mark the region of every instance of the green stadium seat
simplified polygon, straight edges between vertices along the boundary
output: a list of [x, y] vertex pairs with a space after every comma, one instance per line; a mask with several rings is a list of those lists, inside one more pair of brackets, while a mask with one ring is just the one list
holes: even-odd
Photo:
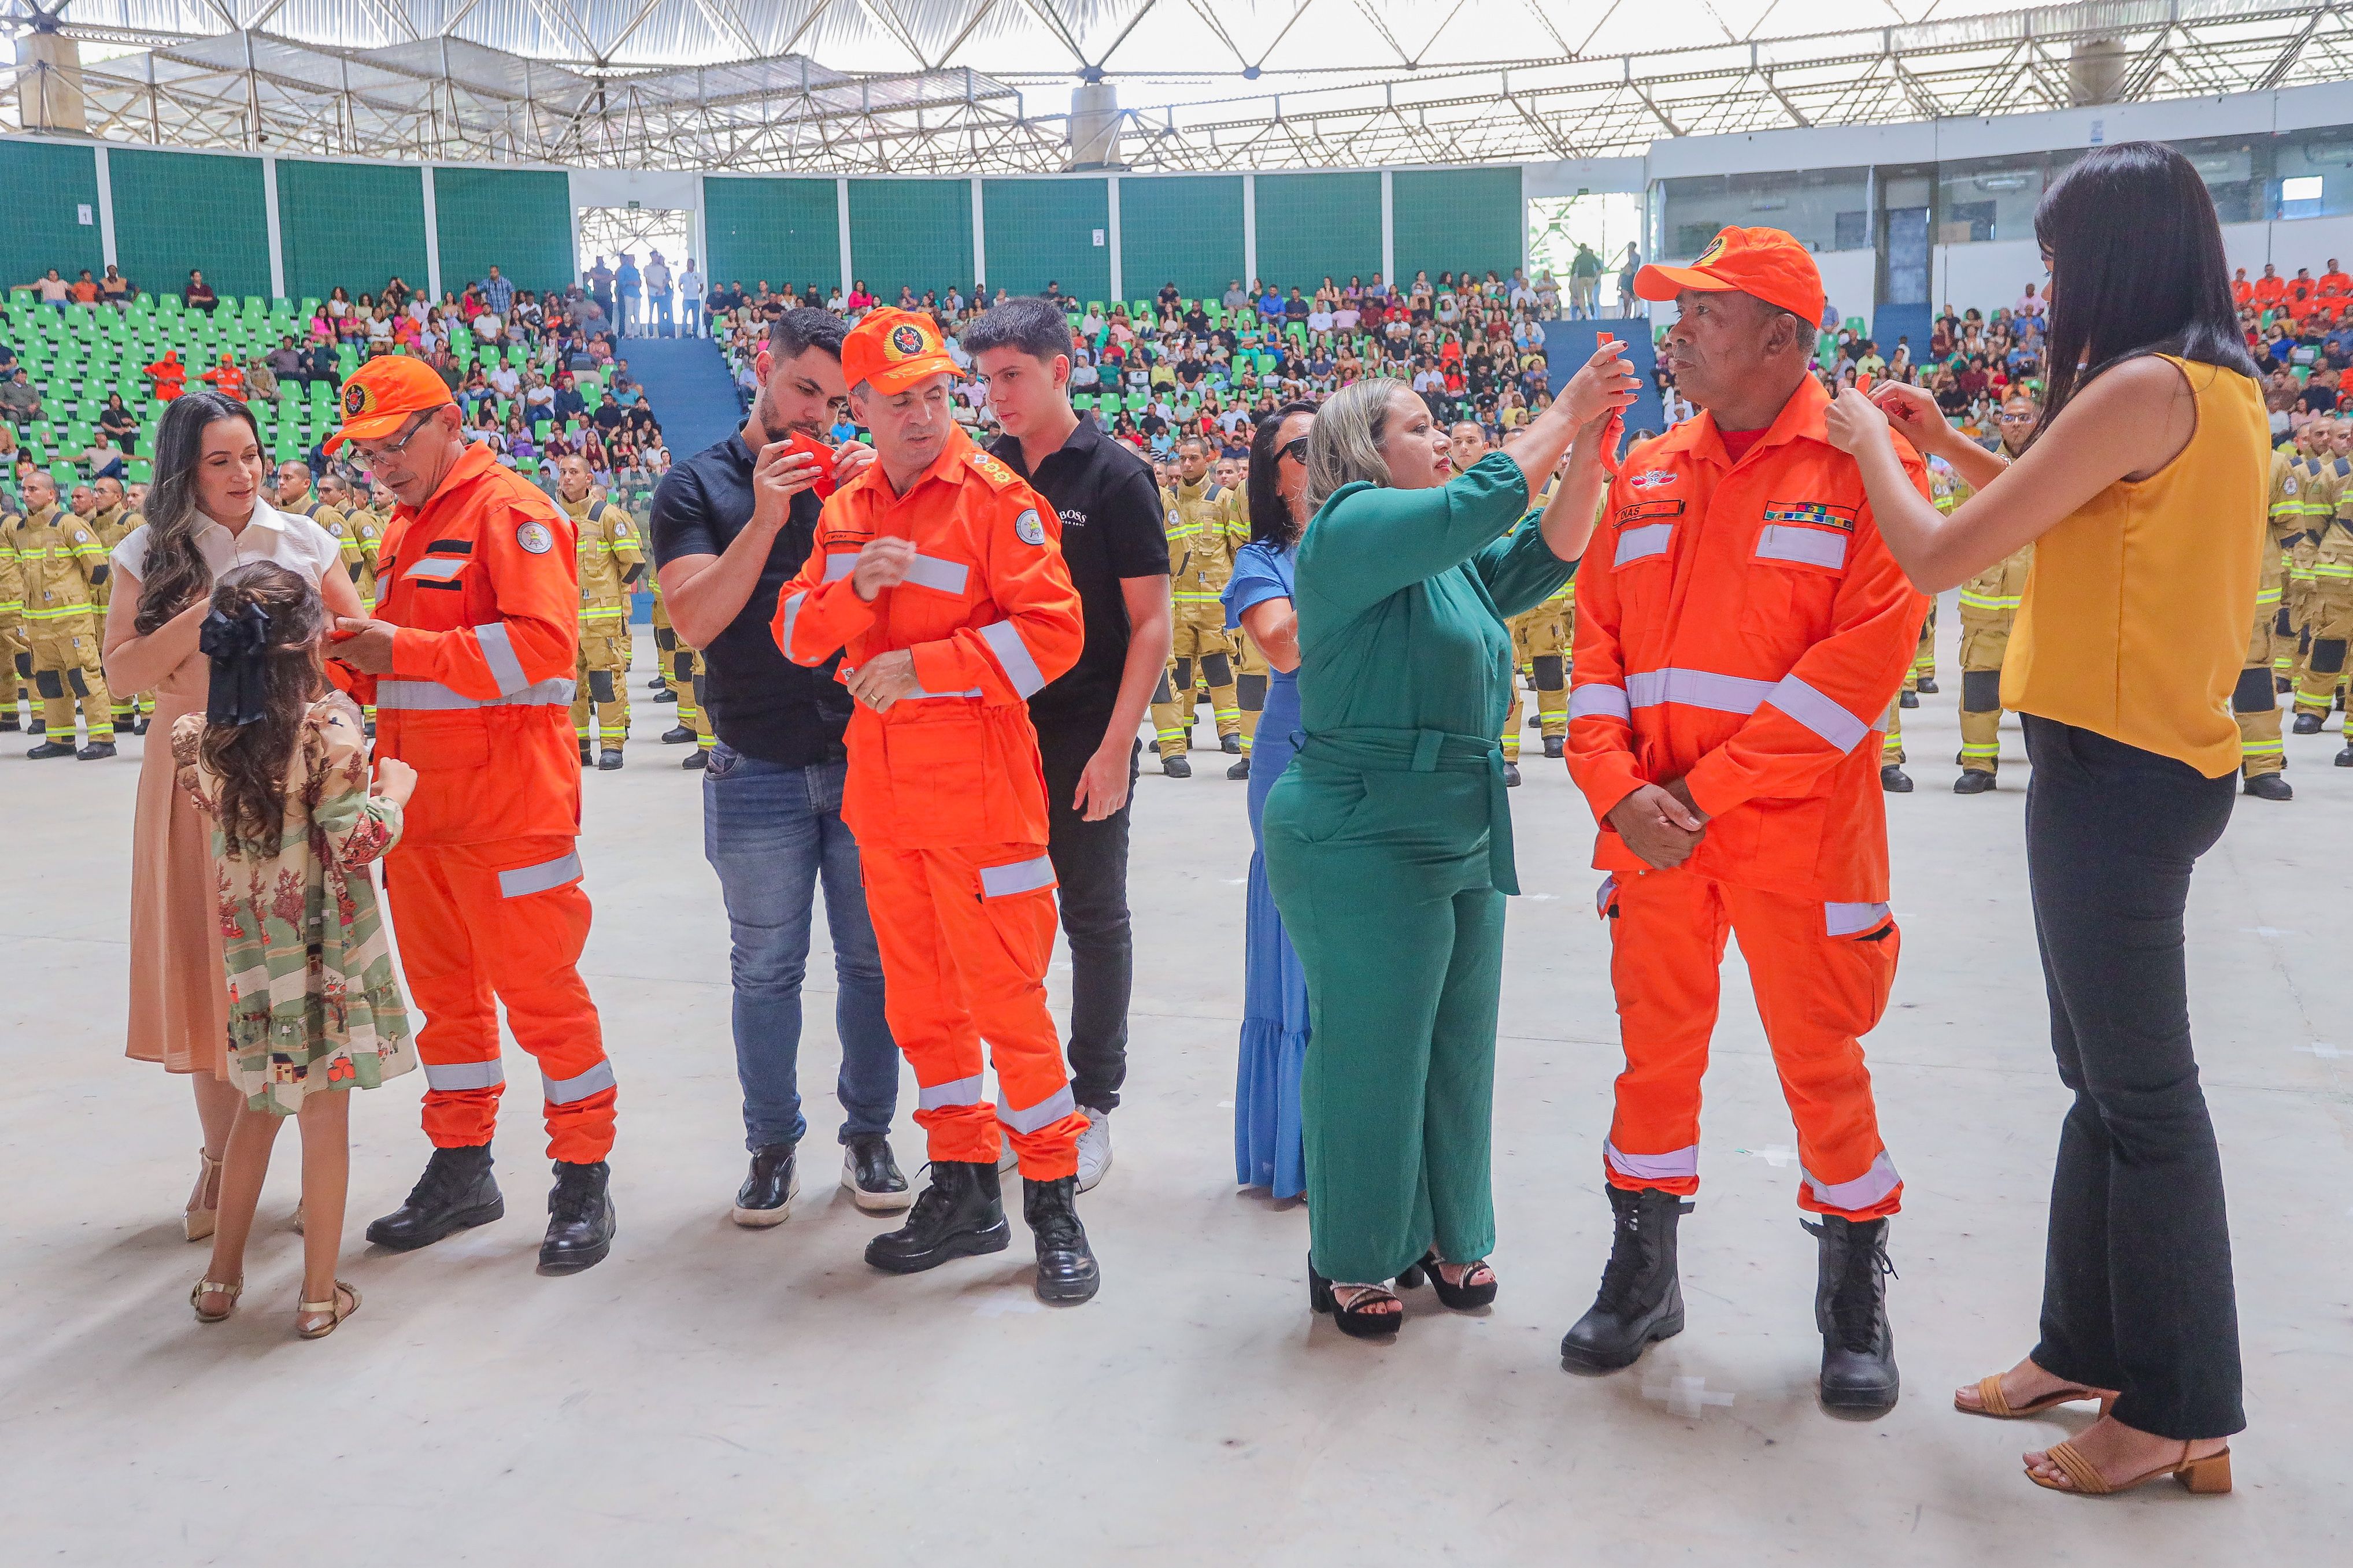
[[129, 480], [133, 483], [152, 483], [152, 464], [148, 461], [134, 458], [126, 464], [126, 471]]

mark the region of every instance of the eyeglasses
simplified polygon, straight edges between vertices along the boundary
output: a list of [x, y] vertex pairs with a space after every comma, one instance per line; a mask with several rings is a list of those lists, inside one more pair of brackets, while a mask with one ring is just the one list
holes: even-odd
[[1306, 456], [1309, 437], [1303, 436], [1282, 444], [1277, 449], [1278, 458], [1287, 458], [1303, 465]]
[[356, 454], [373, 467], [383, 460], [399, 456], [420, 433], [435, 410], [425, 410], [415, 416], [397, 436], [386, 442], [376, 444], [356, 441], [349, 443]]

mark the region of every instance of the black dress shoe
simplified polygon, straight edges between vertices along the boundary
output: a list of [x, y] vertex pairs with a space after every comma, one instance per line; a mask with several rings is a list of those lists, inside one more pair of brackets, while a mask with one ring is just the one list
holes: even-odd
[[1981, 770], [1965, 769], [1959, 773], [1953, 787], [1955, 794], [1965, 795], [1993, 792], [1996, 781], [1995, 774]]
[[1164, 757], [1162, 764], [1164, 774], [1168, 777], [1182, 779], [1189, 778], [1191, 774], [1189, 762], [1182, 755]]
[[1859, 1222], [1826, 1214], [1820, 1224], [1800, 1221], [1818, 1239], [1817, 1323], [1824, 1341], [1820, 1382], [1821, 1404], [1830, 1408], [1879, 1414], [1894, 1408], [1900, 1393], [1900, 1377], [1893, 1353], [1893, 1335], [1884, 1303], [1884, 1279], [1894, 1272], [1887, 1258], [1886, 1242], [1889, 1223], [1885, 1218]]
[[1227, 769], [1227, 776], [1229, 780], [1240, 781], [1247, 781], [1250, 775], [1250, 760], [1245, 755]]
[[2291, 801], [2294, 797], [2293, 788], [2281, 773], [2275, 773], [2248, 777], [2243, 782], [2242, 790], [2245, 795], [2268, 801], [2280, 802]]
[[1678, 1217], [1691, 1206], [1678, 1195], [1654, 1189], [1630, 1190], [1611, 1186], [1607, 1190], [1615, 1222], [1612, 1247], [1594, 1304], [1566, 1334], [1560, 1348], [1565, 1364], [1591, 1373], [1613, 1370], [1631, 1364], [1649, 1343], [1681, 1333], [1685, 1322], [1677, 1267]]
[[2322, 716], [2299, 712], [2295, 715], [2291, 726], [2291, 732], [2297, 735], [2308, 735], [2320, 732], [2323, 723]]
[[617, 771], [623, 767], [623, 752], [617, 748], [604, 748], [601, 752], [596, 764], [599, 771]]
[[69, 742], [63, 742], [45, 739], [42, 742], [29, 749], [25, 755], [31, 760], [44, 760], [76, 756], [77, 748]]
[[1516, 763], [1508, 761], [1504, 763], [1503, 772], [1504, 784], [1508, 787], [1519, 787], [1523, 781]]
[[1543, 754], [1548, 759], [1562, 759], [1565, 754], [1565, 738], [1558, 735], [1543, 737]]
[[855, 1135], [845, 1143], [841, 1185], [851, 1194], [853, 1203], [864, 1213], [888, 1213], [906, 1210], [915, 1196], [896, 1162], [887, 1136], [878, 1133]]
[[117, 756], [117, 748], [112, 741], [101, 742], [93, 742], [79, 748], [74, 754], [79, 760], [101, 760]]
[[708, 765], [708, 753], [699, 747], [682, 759], [681, 766], [683, 771], [705, 771]]
[[1915, 690], [1905, 690], [1899, 695], [1899, 708], [1905, 710], [1916, 710], [1920, 705]]
[[955, 1258], [1002, 1251], [1009, 1245], [1009, 1226], [1002, 1207], [998, 1173], [993, 1162], [932, 1162], [930, 1183], [916, 1198], [903, 1227], [872, 1238], [864, 1251], [867, 1263], [887, 1272], [906, 1274], [927, 1270]]
[[734, 1199], [730, 1217], [740, 1226], [761, 1228], [776, 1226], [787, 1219], [791, 1204], [798, 1190], [794, 1144], [762, 1145], [751, 1152], [749, 1170]]
[[503, 1200], [493, 1176], [491, 1145], [437, 1148], [401, 1208], [369, 1224], [364, 1237], [371, 1243], [396, 1250], [411, 1250], [429, 1245], [459, 1230], [494, 1221], [503, 1215]]
[[665, 731], [659, 738], [663, 744], [691, 744], [697, 742], [698, 736], [692, 729], [681, 725]]
[[556, 1181], [549, 1194], [550, 1221], [540, 1249], [539, 1268], [544, 1273], [571, 1273], [591, 1268], [607, 1256], [617, 1227], [615, 1210], [609, 1195], [609, 1165], [605, 1162], [577, 1163], [554, 1162]]
[[1914, 789], [1914, 783], [1898, 763], [1886, 763], [1880, 769], [1880, 780], [1883, 790], [1887, 793], [1911, 793]]
[[1240, 755], [1241, 751], [1240, 740], [1238, 734], [1228, 734], [1220, 737], [1219, 749], [1228, 755]]
[[1076, 1176], [1068, 1176], [1046, 1182], [1025, 1181], [1024, 1217], [1032, 1232], [1036, 1256], [1035, 1293], [1040, 1300], [1052, 1304], [1073, 1304], [1091, 1300], [1100, 1288], [1100, 1271], [1084, 1230], [1075, 1212]]

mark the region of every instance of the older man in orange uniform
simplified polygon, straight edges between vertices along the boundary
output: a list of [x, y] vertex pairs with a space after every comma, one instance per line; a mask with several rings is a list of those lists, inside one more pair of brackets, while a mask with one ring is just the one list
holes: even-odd
[[[1780, 230], [1726, 227], [1690, 268], [1643, 268], [1636, 293], [1679, 305], [1662, 353], [1679, 390], [1704, 411], [1626, 457], [1580, 580], [1567, 748], [1570, 773], [1602, 824], [1594, 864], [1609, 874], [1599, 900], [1613, 938], [1612, 973], [1626, 1058], [1604, 1160], [1617, 1234], [1598, 1300], [1563, 1341], [1564, 1359], [1589, 1370], [1622, 1366], [1684, 1323], [1673, 1248], [1676, 1217], [1697, 1187], [1700, 1096], [1727, 934], [1738, 937], [1798, 1133], [1801, 1207], [1820, 1215], [1817, 1310], [1825, 1405], [1878, 1412], [1893, 1407], [1899, 1386], [1884, 1306], [1885, 1232], [1903, 1189], [1881, 1138], [1859, 1038], [1880, 1020], [1897, 963], [1876, 744], [1864, 743], [1901, 683], [1927, 608], [1878, 537], [1855, 462], [1825, 441], [1826, 396], [1808, 364], [1825, 296], [1811, 256]], [[1926, 494], [1926, 468], [1912, 456], [1908, 471]]]
[[372, 679], [379, 754], [406, 761], [418, 773], [402, 843], [386, 860], [386, 883], [406, 978], [426, 1020], [417, 1040], [427, 1083], [422, 1117], [436, 1152], [404, 1206], [368, 1226], [369, 1241], [406, 1250], [503, 1215], [489, 1149], [504, 1080], [496, 1009], [539, 1066], [555, 1180], [539, 1262], [543, 1272], [575, 1272], [604, 1258], [616, 1231], [606, 1160], [613, 1141], [616, 1087], [596, 1011], [576, 966], [592, 919], [578, 854], [580, 777], [569, 718], [576, 656], [578, 593], [572, 523], [543, 494], [495, 461], [488, 446], [467, 444], [459, 412], [438, 374], [416, 358], [385, 355], [362, 367], [343, 386], [343, 424], [327, 449], [347, 443], [399, 502], [379, 544], [377, 619], [343, 622], [334, 656]]
[[[870, 313], [844, 340], [840, 364], [859, 421], [872, 431], [877, 459], [826, 501], [807, 563], [780, 591], [774, 635], [789, 659], [812, 667], [846, 649], [840, 674], [859, 705], [850, 721], [842, 816], [858, 838], [884, 974], [887, 1019], [915, 1071], [933, 1174], [902, 1227], [869, 1244], [871, 1265], [905, 1274], [1008, 1246], [997, 1164], [1002, 1129], [1017, 1152], [1037, 1255], [1036, 1293], [1049, 1302], [1082, 1302], [1097, 1291], [1098, 1268], [1074, 1209], [1077, 1137], [1089, 1124], [1073, 1101], [1043, 984], [1057, 927], [1043, 773], [1026, 700], [1076, 662], [1084, 637], [1080, 602], [1060, 552], [1059, 518], [1009, 468], [972, 444], [955, 422], [951, 395], [957, 369], [928, 316], [889, 308]], [[982, 1040], [998, 1076], [995, 1107], [984, 1096]]]

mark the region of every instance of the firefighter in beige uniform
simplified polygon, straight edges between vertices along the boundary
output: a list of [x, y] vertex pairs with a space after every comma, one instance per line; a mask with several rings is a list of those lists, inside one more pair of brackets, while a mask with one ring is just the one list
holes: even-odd
[[[1911, 793], [1915, 786], [1902, 766], [1908, 758], [1901, 739], [1900, 710], [1919, 707], [1916, 691], [1935, 693], [1933, 645], [1936, 610], [1933, 595], [1912, 663], [1907, 667], [1899, 694], [1883, 714], [1880, 782], [1886, 793]], [[1940, 512], [1949, 515], [1972, 491], [1940, 458], [1926, 458], [1930, 498]], [[1974, 788], [1964, 790], [1957, 784], [1957, 793], [1976, 793]]]
[[[143, 525], [143, 518], [128, 508], [121, 481], [111, 477], [102, 477], [93, 481], [96, 504], [90, 515], [91, 530], [111, 559], [113, 549], [134, 529]], [[142, 733], [140, 713], [142, 706], [152, 712], [152, 695], [111, 692], [111, 715], [118, 735]], [[111, 597], [111, 579], [94, 590], [95, 621], [102, 635]]]
[[[2291, 477], [2296, 481], [2294, 506], [2302, 526], [2292, 541], [2284, 596], [2295, 647], [2290, 673], [2291, 689], [2300, 689], [2309, 671], [2316, 579], [2315, 566], [2320, 538], [2334, 510], [2340, 483], [2335, 474], [2331, 422], [2316, 416], [2297, 428]], [[2310, 733], [2317, 728], [2299, 705], [2295, 728], [2297, 733]]]
[[1208, 686], [1222, 751], [1240, 755], [1240, 716], [1230, 645], [1224, 630], [1223, 590], [1230, 575], [1233, 551], [1249, 537], [1240, 495], [1218, 486], [1210, 471], [1211, 448], [1206, 439], [1190, 436], [1180, 445], [1178, 483], [1161, 491], [1170, 550], [1174, 633], [1172, 661], [1151, 707], [1164, 772], [1175, 777], [1189, 777], [1188, 748], [1198, 685]]
[[0, 670], [0, 698], [5, 698], [5, 705], [0, 705], [0, 733], [20, 730], [19, 706], [28, 707], [34, 733], [42, 732], [44, 721], [29, 684], [32, 674], [29, 644], [25, 640], [24, 590], [14, 542], [20, 517], [5, 492], [0, 490], [0, 659], [6, 667]]
[[[60, 508], [55, 479], [37, 469], [27, 477], [24, 488], [27, 514], [13, 527], [8, 542], [23, 583], [26, 639], [29, 644], [34, 684], [42, 700], [45, 741], [26, 753], [35, 760], [69, 756], [95, 761], [116, 754], [110, 700], [100, 666], [92, 589], [104, 581], [108, 571], [106, 553], [85, 521]], [[77, 699], [88, 729], [88, 742], [77, 750], [74, 743]]]
[[572, 719], [582, 763], [607, 771], [621, 768], [629, 717], [627, 682], [631, 649], [628, 621], [630, 594], [647, 572], [639, 537], [625, 508], [591, 494], [591, 476], [585, 458], [570, 455], [558, 459], [558, 502], [575, 527], [579, 590], [579, 651]]

